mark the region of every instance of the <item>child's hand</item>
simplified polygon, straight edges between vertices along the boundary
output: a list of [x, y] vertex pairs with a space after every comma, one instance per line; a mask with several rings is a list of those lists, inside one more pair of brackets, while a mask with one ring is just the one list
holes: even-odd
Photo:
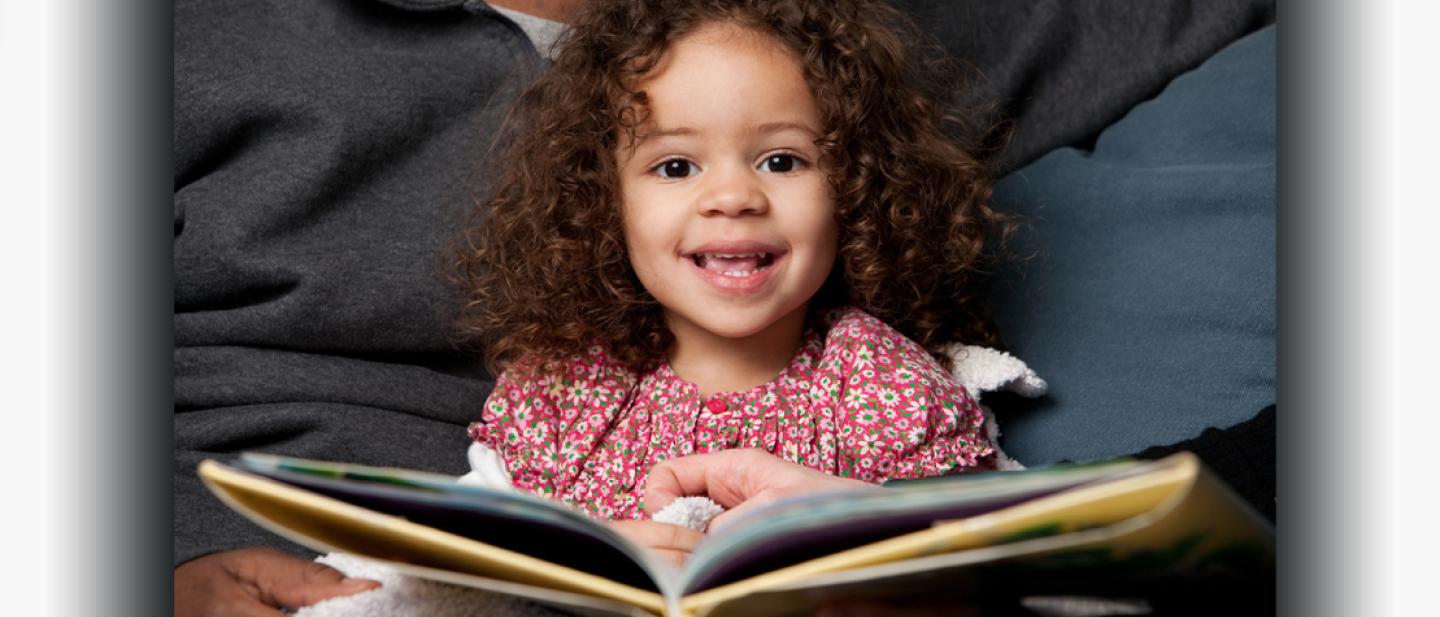
[[703, 533], [682, 526], [643, 520], [618, 520], [609, 522], [610, 527], [631, 541], [656, 551], [664, 559], [678, 566], [682, 566], [696, 545], [705, 537]]
[[268, 548], [246, 548], [207, 555], [182, 564], [174, 570], [174, 617], [282, 617], [281, 607], [294, 609], [334, 597], [350, 595], [379, 587], [380, 583], [372, 580], [347, 578], [340, 572], [328, 566]]
[[648, 476], [645, 501], [647, 512], [654, 514], [680, 496], [705, 495], [728, 510], [711, 521], [708, 530], [715, 531], [760, 506], [794, 495], [822, 491], [845, 490], [882, 490], [874, 485], [858, 480], [832, 476], [802, 465], [786, 461], [760, 449], [738, 449], [688, 456], [664, 461], [651, 469]]

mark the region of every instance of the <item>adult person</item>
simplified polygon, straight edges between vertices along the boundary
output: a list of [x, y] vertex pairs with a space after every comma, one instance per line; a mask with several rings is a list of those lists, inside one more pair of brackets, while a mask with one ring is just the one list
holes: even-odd
[[242, 0], [220, 4], [183, 0], [174, 5], [175, 292], [175, 615], [281, 615], [278, 610], [373, 587], [297, 556], [298, 550], [226, 510], [193, 474], [199, 460], [251, 449], [311, 457], [455, 472], [464, 465], [465, 430], [492, 384], [478, 362], [452, 342], [446, 327], [457, 304], [442, 279], [444, 249], [486, 188], [484, 159], [512, 98], [544, 65], [543, 52], [578, 0], [398, 0], [328, 1]]
[[[493, 384], [476, 359], [447, 336], [456, 301], [441, 279], [445, 249], [487, 186], [485, 158], [510, 101], [544, 66], [548, 39], [583, 0], [411, 0], [240, 0], [219, 4], [180, 0], [174, 7], [175, 584], [176, 614], [279, 615], [277, 609], [369, 588], [292, 554], [300, 551], [230, 512], [206, 491], [193, 472], [200, 460], [248, 450], [458, 473], [464, 471], [465, 428]], [[1011, 169], [1053, 148], [1093, 134], [1173, 76], [1273, 14], [1268, 2], [1233, 0], [1192, 8], [1173, 34], [1191, 43], [1175, 51], [1131, 26], [1156, 20], [1188, 3], [1117, 3], [1107, 6], [1055, 7], [1044, 1], [950, 3], [906, 0], [897, 3], [939, 34], [951, 51], [986, 73], [986, 96], [1004, 102], [1020, 128], [996, 166]], [[1039, 33], [1064, 30], [1077, 44], [1072, 54], [1026, 43]], [[1093, 88], [1107, 71], [1123, 72], [1122, 88]]]

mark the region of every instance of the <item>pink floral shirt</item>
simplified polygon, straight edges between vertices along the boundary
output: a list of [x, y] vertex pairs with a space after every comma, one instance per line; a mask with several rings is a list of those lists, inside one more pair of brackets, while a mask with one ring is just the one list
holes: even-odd
[[507, 371], [498, 381], [470, 435], [501, 454], [515, 486], [548, 497], [560, 499], [602, 519], [644, 519], [643, 498], [648, 468], [669, 458], [735, 448], [757, 448], [831, 474], [873, 482], [947, 474], [990, 463], [993, 448], [984, 435], [982, 411], [965, 390], [917, 344], [858, 308], [841, 308], [827, 314], [828, 331], [808, 330], [790, 365], [772, 381], [743, 392], [725, 392], [702, 398], [695, 385], [683, 380], [665, 363], [641, 375], [627, 370], [597, 347], [562, 364], [563, 370], [523, 376]]

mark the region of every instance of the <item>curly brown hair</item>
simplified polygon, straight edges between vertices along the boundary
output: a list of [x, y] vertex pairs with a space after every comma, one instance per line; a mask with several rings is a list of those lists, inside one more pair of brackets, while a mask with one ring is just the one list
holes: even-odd
[[556, 359], [599, 344], [627, 365], [641, 371], [665, 355], [673, 341], [658, 304], [631, 270], [623, 231], [616, 149], [646, 119], [646, 96], [632, 87], [656, 65], [671, 43], [709, 23], [730, 22], [768, 34], [798, 55], [825, 129], [817, 143], [834, 197], [839, 234], [837, 262], [811, 309], [851, 304], [881, 319], [943, 360], [942, 347], [951, 342], [998, 345], [1000, 340], [983, 306], [978, 283], [1012, 225], [1008, 217], [991, 209], [992, 173], [972, 151], [991, 136], [937, 95], [956, 86], [957, 67], [895, 8], [873, 0], [594, 0], [577, 16], [551, 68], [519, 98], [507, 123], [498, 186], [468, 227], [458, 265], [467, 300], [458, 325], [463, 336], [481, 343], [492, 371], [523, 358]]

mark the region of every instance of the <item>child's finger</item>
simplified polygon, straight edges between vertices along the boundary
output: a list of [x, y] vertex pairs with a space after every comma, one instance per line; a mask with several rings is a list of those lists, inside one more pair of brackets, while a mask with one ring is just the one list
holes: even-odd
[[765, 506], [790, 496], [803, 493], [803, 490], [793, 490], [777, 489], [763, 491], [752, 496], [735, 507], [724, 512], [712, 519], [706, 529], [707, 533], [716, 532], [746, 516], [750, 513]]
[[705, 538], [703, 533], [677, 525], [641, 520], [623, 520], [609, 522], [611, 527], [632, 541], [656, 550], [689, 552]]
[[746, 496], [736, 484], [743, 474], [734, 473], [730, 465], [726, 464], [726, 457], [734, 457], [734, 451], [700, 454], [671, 459], [658, 464], [651, 469], [647, 478], [645, 508], [648, 513], [654, 514], [681, 496], [704, 495], [724, 507], [731, 507], [745, 501]]
[[684, 565], [690, 555], [689, 551], [683, 551], [664, 549], [652, 549], [659, 557], [668, 563], [680, 567]]
[[873, 488], [870, 484], [858, 480], [831, 476], [817, 470], [779, 458], [763, 450], [753, 448], [722, 451], [667, 460], [652, 468], [647, 481], [646, 511], [653, 514], [680, 496], [704, 495], [725, 508], [732, 509], [768, 492], [785, 491], [789, 494], [836, 490], [857, 490]]
[[666, 561], [678, 566], [683, 565], [695, 548], [704, 537], [703, 533], [677, 525], [639, 520], [610, 521], [609, 525], [623, 536], [632, 541], [653, 551]]

